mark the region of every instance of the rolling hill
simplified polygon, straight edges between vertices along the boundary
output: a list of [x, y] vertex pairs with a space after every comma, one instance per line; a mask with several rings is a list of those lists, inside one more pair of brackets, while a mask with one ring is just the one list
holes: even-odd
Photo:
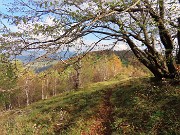
[[35, 103], [23, 109], [14, 110], [0, 114], [0, 133], [3, 135], [15, 135], [19, 134], [38, 135], [52, 134], [57, 135], [96, 135], [94, 134], [103, 135], [109, 135], [134, 134], [143, 135], [147, 134], [152, 135], [176, 135], [180, 134], [180, 89], [179, 85], [175, 85], [171, 82], [155, 82], [148, 78], [128, 78], [121, 79], [121, 75], [109, 81], [90, 84], [86, 87], [74, 91], [63, 93], [55, 97]]

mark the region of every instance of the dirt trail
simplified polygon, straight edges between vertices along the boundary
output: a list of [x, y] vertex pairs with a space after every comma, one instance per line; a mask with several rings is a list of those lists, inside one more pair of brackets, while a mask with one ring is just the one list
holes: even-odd
[[112, 123], [114, 122], [113, 115], [113, 106], [110, 99], [111, 99], [112, 93], [112, 89], [108, 89], [108, 90], [104, 92], [104, 96], [102, 102], [102, 103], [99, 110], [99, 117], [102, 121], [103, 131], [102, 130], [103, 135], [111, 135], [112, 133]]
[[95, 118], [95, 122], [92, 124], [88, 133], [83, 131], [81, 135], [111, 135], [112, 133], [112, 123], [114, 122], [113, 115], [113, 109], [114, 109], [112, 104], [110, 100], [112, 95], [112, 89], [108, 89], [105, 91], [104, 92], [101, 103], [100, 103], [98, 112], [96, 117]]

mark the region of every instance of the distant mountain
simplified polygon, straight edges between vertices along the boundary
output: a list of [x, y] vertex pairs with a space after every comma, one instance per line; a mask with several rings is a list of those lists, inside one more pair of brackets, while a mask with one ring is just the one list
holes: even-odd
[[[45, 51], [40, 51], [36, 52], [32, 51], [26, 51], [24, 52], [20, 55], [16, 56], [16, 59], [22, 61], [23, 63], [27, 63], [35, 61], [38, 57], [44, 55], [45, 53]], [[66, 60], [72, 57], [77, 56], [75, 52], [67, 51], [63, 51], [61, 52], [57, 52], [59, 53], [52, 54], [47, 57], [43, 58], [40, 60], [37, 61], [44, 61], [61, 60], [59, 59], [64, 60]], [[116, 51], [111, 51], [103, 50], [105, 51], [100, 51], [90, 52], [93, 53], [100, 53], [98, 54], [105, 53], [114, 53], [118, 56], [119, 56], [121, 60], [128, 61], [129, 58], [135, 58], [135, 56], [132, 51], [128, 50]]]
[[[22, 55], [16, 56], [16, 58], [24, 63], [28, 63], [28, 66], [32, 69], [37, 73], [43, 72], [44, 71], [50, 68], [59, 61], [61, 60], [65, 60], [69, 61], [71, 57], [71, 59], [75, 58], [77, 55], [73, 52], [68, 52], [64, 51], [49, 55], [48, 57], [38, 60], [36, 59], [46, 53], [43, 51], [38, 51], [37, 53], [32, 51], [25, 51], [27, 52], [23, 52]], [[114, 51], [104, 50], [102, 51], [96, 51], [90, 52], [88, 53], [92, 55], [95, 54], [98, 56], [102, 56], [104, 54], [109, 55], [114, 54], [118, 56], [121, 60], [124, 65], [130, 65], [136, 66], [134, 67], [142, 65], [136, 58], [132, 51], [128, 50], [118, 51]]]
[[38, 73], [42, 72], [52, 67], [54, 65], [52, 64], [45, 66], [35, 69], [35, 72]]
[[[121, 51], [101, 50], [102, 51], [97, 51], [89, 52], [88, 54], [95, 57], [102, 57], [103, 55], [112, 56], [110, 55], [114, 54], [119, 57], [124, 65], [129, 65], [127, 64], [135, 65], [139, 65], [139, 63], [136, 58], [132, 51], [126, 50]], [[35, 70], [36, 73], [39, 73], [44, 71], [50, 68], [54, 65], [58, 63], [59, 60], [57, 59], [56, 61], [55, 59], [59, 57], [57, 56], [61, 56], [63, 60], [66, 60], [67, 61], [75, 59], [77, 55], [76, 55], [72, 52], [68, 52], [68, 55], [67, 52], [59, 52], [61, 53], [54, 54], [50, 56], [52, 60], [53, 58], [54, 60], [55, 61], [48, 61], [50, 62], [46, 61], [42, 62], [42, 61], [37, 62], [33, 65], [32, 65], [34, 70]]]
[[16, 56], [16, 59], [22, 61], [23, 63], [27, 63], [30, 62], [35, 61], [36, 58], [31, 56], [27, 56], [21, 55], [20, 56]]
[[[46, 53], [45, 51], [40, 51], [36, 52], [32, 51], [26, 51], [24, 52], [20, 55], [16, 56], [15, 59], [22, 61], [23, 63], [27, 63], [35, 61], [35, 60]], [[75, 52], [69, 52], [71, 51], [65, 52], [67, 51], [63, 51], [61, 52], [57, 52], [59, 53], [52, 54], [47, 57], [44, 57], [40, 60], [37, 61], [48, 61], [52, 60], [51, 61], [55, 60], [59, 60], [61, 59], [65, 60], [71, 57], [75, 56]], [[14, 57], [12, 58], [14, 59]]]

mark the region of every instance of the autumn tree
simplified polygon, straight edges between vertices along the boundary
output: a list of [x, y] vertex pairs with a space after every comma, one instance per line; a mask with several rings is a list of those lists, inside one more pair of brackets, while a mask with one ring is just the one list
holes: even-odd
[[35, 82], [33, 82], [33, 80], [35, 77], [34, 73], [31, 71], [26, 70], [28, 69], [23, 69], [22, 73], [21, 71], [20, 73], [17, 80], [18, 80], [17, 83], [18, 86], [21, 92], [18, 94], [20, 94], [19, 96], [21, 97], [18, 97], [24, 99], [23, 105], [26, 104], [26, 106], [30, 105], [32, 101], [33, 97], [31, 96], [33, 96], [33, 92], [35, 89], [34, 90], [35, 86]]
[[[21, 30], [14, 33], [12, 32], [6, 32], [1, 40], [2, 44], [6, 43], [6, 49], [11, 48], [11, 51], [16, 55], [25, 50], [32, 49], [43, 49], [46, 51], [46, 55], [53, 53], [64, 48], [66, 49], [73, 46], [75, 41], [85, 36], [94, 34], [97, 38], [97, 42], [94, 42], [90, 48], [84, 50], [89, 51], [96, 45], [100, 45], [101, 41], [106, 40], [112, 41], [114, 45], [120, 45], [121, 42], [125, 42], [130, 48], [138, 59], [142, 63], [153, 73], [156, 78], [179, 78], [179, 72], [177, 66], [179, 63], [179, 48], [180, 44], [179, 19], [180, 14], [179, 7], [179, 0], [173, 0], [169, 1], [161, 0], [119, 0], [121, 1], [109, 0], [64, 0], [60, 1], [56, 0], [29, 0], [28, 2], [21, 0], [15, 0], [13, 4], [8, 7], [12, 15], [10, 14], [3, 15], [3, 18], [8, 19], [13, 24], [17, 25]], [[45, 21], [48, 17], [52, 17], [51, 24], [45, 23]], [[39, 34], [42, 38], [39, 38]]]
[[58, 70], [52, 70], [51, 73], [51, 82], [52, 92], [52, 96], [56, 96], [57, 94], [57, 89], [58, 81], [59, 77], [58, 79], [59, 75], [57, 71]]

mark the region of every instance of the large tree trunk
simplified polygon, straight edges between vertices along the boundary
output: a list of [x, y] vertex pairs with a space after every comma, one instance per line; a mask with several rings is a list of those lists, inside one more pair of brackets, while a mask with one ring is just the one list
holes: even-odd
[[173, 52], [174, 46], [172, 38], [170, 33], [166, 27], [165, 28], [164, 17], [164, 2], [163, 0], [159, 0], [159, 12], [161, 13], [157, 14], [158, 13], [154, 11], [154, 10], [149, 3], [148, 0], [144, 0], [146, 4], [145, 6], [149, 9], [150, 16], [152, 17], [157, 24], [158, 30], [159, 30], [159, 34], [161, 42], [163, 45], [165, 49], [165, 53], [166, 63], [165, 63], [168, 69], [168, 73], [163, 75], [163, 77], [168, 78], [175, 78], [178, 74], [178, 70], [177, 72], [175, 57], [174, 59]]
[[78, 89], [80, 86], [80, 76], [81, 72], [80, 74], [81, 70], [80, 72], [81, 68], [81, 58], [78, 58], [77, 62], [75, 63], [75, 67], [74, 68], [76, 73], [75, 78], [75, 86], [74, 84], [75, 89]]
[[153, 57], [150, 53], [146, 52], [146, 53], [137, 48], [137, 47], [131, 39], [126, 35], [125, 38], [131, 49], [140, 62], [144, 64], [154, 75], [156, 78], [160, 80], [160, 79], [165, 78], [170, 78], [172, 79], [176, 77], [177, 73], [176, 69], [175, 72], [169, 71], [169, 67], [167, 68], [166, 69], [166, 64], [163, 59], [161, 60], [158, 56]]
[[76, 69], [76, 73], [75, 84], [75, 89], [78, 89], [80, 84], [80, 74], [79, 69]]
[[[180, 64], [180, 16], [178, 19], [178, 28], [177, 37], [178, 43], [177, 54], [176, 58], [177, 64]], [[180, 4], [180, 0], [179, 0], [179, 4]]]

